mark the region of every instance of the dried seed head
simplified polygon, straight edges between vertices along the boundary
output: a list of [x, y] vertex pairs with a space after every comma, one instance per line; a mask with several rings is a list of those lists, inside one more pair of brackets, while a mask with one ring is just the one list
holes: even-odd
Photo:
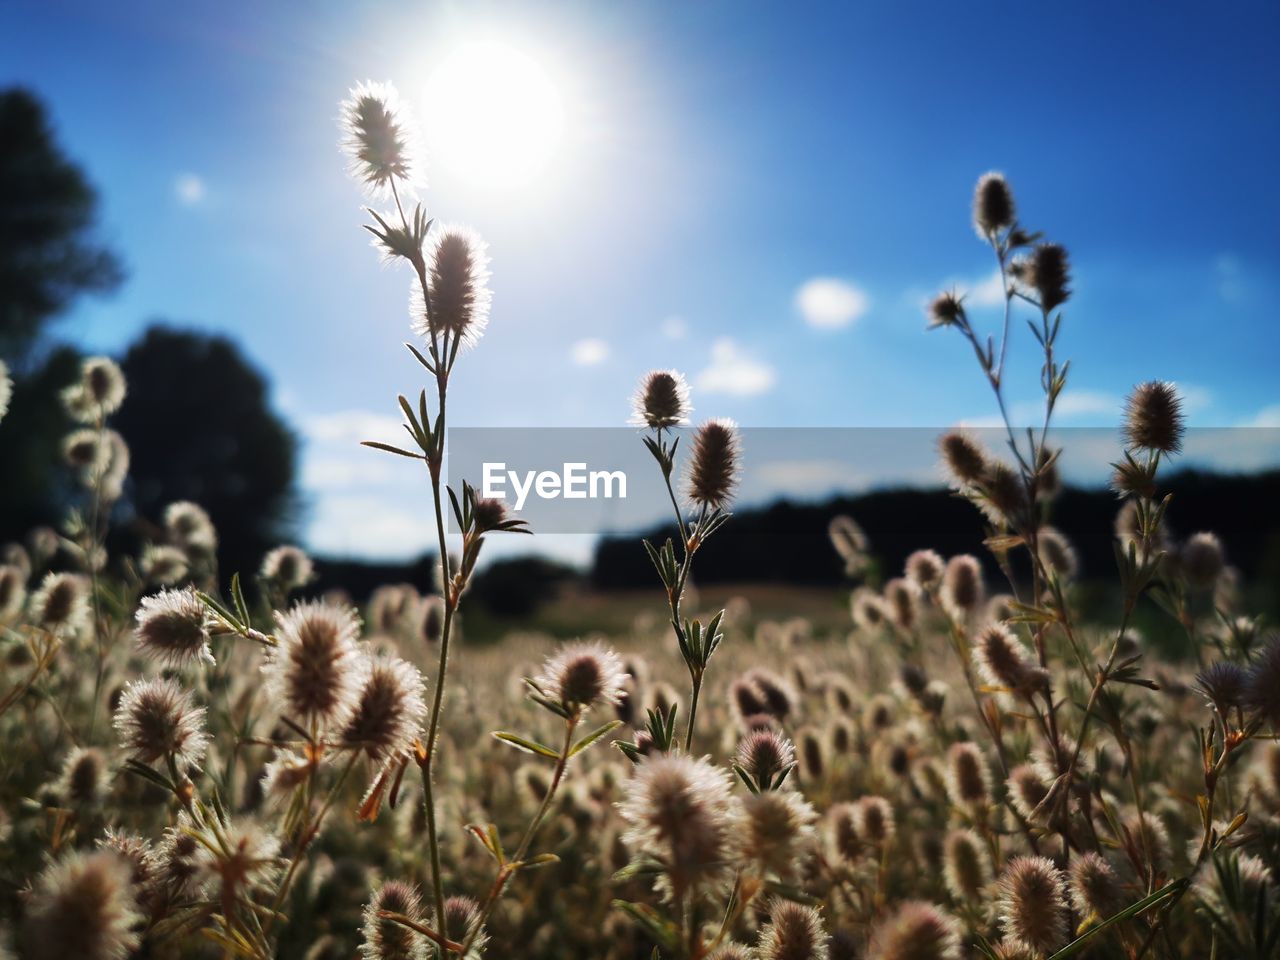
[[823, 926], [820, 914], [814, 908], [776, 897], [766, 906], [770, 918], [761, 931], [756, 950], [757, 960], [828, 960], [828, 938]]
[[818, 814], [804, 797], [794, 790], [777, 790], [751, 794], [742, 800], [744, 816], [743, 856], [746, 861], [753, 863], [761, 876], [772, 875], [786, 883], [798, 876], [802, 859], [811, 851], [816, 834], [814, 826]]
[[356, 643], [360, 628], [355, 613], [349, 609], [321, 601], [299, 603], [285, 614], [276, 614], [278, 644], [263, 667], [271, 699], [294, 721], [305, 725], [313, 720], [332, 727], [338, 727], [349, 718], [363, 678], [360, 674], [361, 657]]
[[259, 824], [250, 820], [236, 820], [222, 825], [222, 842], [200, 847], [195, 859], [199, 875], [212, 890], [220, 891], [225, 896], [259, 887], [268, 887], [278, 876], [280, 844], [274, 835]]
[[1229, 661], [1217, 661], [1196, 674], [1196, 686], [1224, 720], [1229, 718], [1230, 711], [1245, 705], [1249, 683], [1249, 674], [1244, 667]]
[[363, 960], [427, 960], [429, 953], [424, 939], [414, 931], [394, 921], [380, 917], [381, 912], [401, 914], [417, 922], [423, 922], [422, 902], [417, 888], [400, 881], [389, 881], [378, 889], [364, 909], [361, 929], [364, 942], [358, 950]]
[[782, 678], [768, 670], [756, 667], [744, 674], [741, 680], [753, 690], [760, 706], [751, 713], [765, 713], [783, 721], [792, 712], [796, 697], [794, 692]]
[[858, 834], [856, 812], [854, 804], [847, 802], [841, 802], [833, 805], [827, 813], [826, 832], [829, 845], [835, 856], [849, 864], [855, 864], [859, 859], [863, 851], [861, 840]]
[[1246, 693], [1246, 702], [1272, 725], [1273, 730], [1280, 731], [1280, 636], [1273, 636], [1255, 659], [1249, 670], [1249, 675]]
[[169, 586], [179, 583], [188, 577], [189, 565], [185, 553], [177, 547], [151, 544], [144, 548], [141, 558], [141, 570], [149, 585]]
[[1213, 588], [1222, 574], [1225, 566], [1223, 547], [1218, 537], [1213, 532], [1199, 532], [1191, 536], [1182, 547], [1179, 557], [1179, 566], [1188, 583], [1194, 588], [1204, 590]]
[[831, 520], [828, 526], [828, 536], [833, 547], [844, 562], [846, 576], [857, 577], [865, 571], [868, 561], [869, 542], [862, 528], [850, 516], [838, 515]]
[[266, 554], [262, 562], [260, 574], [263, 579], [270, 581], [286, 591], [299, 588], [307, 584], [312, 578], [314, 571], [312, 560], [305, 552], [296, 546], [284, 545], [275, 548]]
[[396, 89], [392, 84], [367, 81], [353, 88], [341, 108], [342, 145], [349, 157], [351, 174], [374, 200], [390, 196], [395, 182], [411, 185], [420, 178], [418, 152], [418, 134], [415, 126], [409, 118]]
[[397, 657], [365, 658], [360, 689], [354, 711], [346, 725], [341, 738], [345, 743], [362, 748], [372, 760], [378, 761], [410, 749], [418, 735], [426, 712], [422, 678], [416, 667]]
[[972, 556], [967, 554], [953, 557], [948, 561], [945, 569], [941, 591], [941, 601], [949, 613], [957, 619], [964, 619], [973, 613], [983, 601], [983, 588], [981, 568], [978, 560]]
[[266, 798], [278, 802], [289, 799], [295, 789], [307, 783], [319, 765], [317, 760], [285, 750], [277, 750], [271, 761], [266, 764], [261, 779], [262, 793]]
[[67, 635], [72, 635], [87, 627], [90, 618], [89, 587], [87, 580], [79, 575], [68, 573], [50, 573], [45, 576], [38, 590], [31, 596], [30, 613], [32, 620], [51, 632]]
[[890, 610], [884, 600], [869, 588], [861, 587], [854, 591], [850, 598], [852, 619], [857, 627], [866, 631], [874, 631], [884, 626], [890, 617]]
[[98, 839], [97, 844], [98, 849], [114, 852], [125, 862], [129, 870], [130, 881], [139, 899], [144, 899], [156, 873], [157, 863], [150, 841], [138, 835], [118, 830], [114, 828], [108, 828], [104, 836]]
[[939, 554], [929, 549], [922, 549], [914, 552], [908, 556], [905, 566], [905, 575], [922, 590], [930, 591], [937, 587], [941, 580], [944, 569], [944, 562]]
[[939, 438], [939, 447], [945, 468], [951, 476], [955, 485], [960, 488], [967, 488], [981, 481], [986, 474], [990, 457], [980, 443], [967, 433], [958, 429], [949, 431]]
[[478, 233], [468, 227], [456, 224], [436, 227], [432, 232], [426, 257], [430, 296], [430, 311], [424, 302], [419, 278], [413, 277], [410, 288], [410, 313], [414, 331], [425, 339], [440, 338], [446, 342], [455, 341], [467, 348], [475, 346], [488, 325], [493, 294], [488, 284], [490, 277], [488, 246]]
[[1095, 852], [1085, 852], [1071, 860], [1069, 884], [1072, 901], [1079, 916], [1085, 918], [1092, 916], [1100, 920], [1109, 917], [1122, 903], [1122, 892], [1120, 882], [1113, 868], [1105, 859]]
[[38, 960], [123, 960], [138, 946], [139, 940], [132, 927], [140, 919], [131, 886], [129, 864], [113, 851], [101, 850], [93, 853], [76, 852], [45, 869], [33, 886], [25, 920], [25, 956]]
[[[473, 512], [475, 529], [479, 534], [495, 530], [512, 519], [505, 500], [500, 498], [476, 498]], [[457, 569], [456, 563], [452, 568]]]
[[1005, 781], [1005, 788], [1009, 793], [1009, 800], [1024, 819], [1034, 823], [1036, 819], [1036, 809], [1049, 794], [1049, 784], [1045, 782], [1043, 773], [1035, 764], [1021, 763], [1009, 771], [1009, 779]]
[[1034, 291], [1044, 311], [1051, 311], [1067, 301], [1071, 295], [1070, 284], [1070, 266], [1066, 249], [1058, 244], [1038, 243], [1029, 256], [1014, 263], [1011, 269], [1015, 278], [1026, 287]]
[[980, 177], [975, 188], [973, 203], [973, 220], [975, 228], [980, 237], [987, 239], [1014, 224], [1016, 217], [1015, 205], [1011, 190], [1003, 174], [992, 170]]
[[0, 421], [7, 414], [12, 395], [13, 383], [6, 365], [3, 360], [0, 360]]
[[189, 551], [201, 553], [213, 553], [217, 547], [217, 533], [207, 512], [197, 504], [187, 501], [179, 501], [169, 505], [165, 510], [164, 519], [165, 528], [172, 543]]
[[707, 960], [752, 960], [752, 951], [746, 947], [732, 942], [726, 942], [708, 955]]
[[101, 803], [109, 786], [107, 760], [101, 750], [91, 747], [75, 747], [67, 755], [55, 787], [55, 791], [61, 802], [76, 807], [93, 807]]
[[754, 730], [745, 735], [739, 745], [735, 762], [751, 779], [758, 786], [771, 783], [795, 765], [796, 759], [793, 744], [782, 734], [772, 730]]
[[993, 878], [990, 855], [987, 848], [976, 832], [970, 829], [958, 829], [950, 832], [945, 840], [944, 851], [943, 876], [948, 890], [957, 901], [981, 902], [984, 890]]
[[186, 814], [181, 813], [177, 825], [166, 830], [155, 852], [156, 872], [156, 887], [175, 900], [185, 899], [194, 893], [198, 874], [197, 856], [201, 843], [187, 831], [191, 824]]
[[990, 460], [983, 475], [976, 485], [981, 494], [979, 505], [992, 523], [1017, 525], [1026, 517], [1028, 509], [1027, 491], [1020, 474], [1002, 461]]
[[1007, 627], [999, 623], [991, 623], [975, 637], [972, 656], [979, 674], [991, 686], [1004, 688], [1026, 697], [1043, 688], [1048, 681], [1048, 673], [1035, 662], [1027, 649]]
[[205, 728], [205, 709], [194, 706], [190, 692], [183, 689], [172, 679], [161, 678], [133, 682], [126, 687], [114, 717], [114, 724], [123, 747], [134, 760], [147, 765], [171, 755], [179, 768], [198, 765], [204, 758], [209, 743]]
[[[453, 896], [446, 899], [444, 905], [444, 917], [447, 934], [450, 938], [459, 941], [466, 940], [481, 923], [481, 909], [477, 901], [467, 896]], [[476, 935], [471, 948], [466, 955], [465, 960], [475, 960], [482, 955], [487, 936], [481, 932]]]
[[62, 391], [63, 405], [73, 419], [83, 423], [98, 425], [102, 420], [118, 411], [124, 400], [126, 392], [126, 381], [118, 365], [107, 357], [90, 357], [82, 362], [79, 381]]
[[966, 320], [966, 315], [963, 305], [963, 296], [958, 296], [953, 292], [942, 292], [931, 301], [927, 309], [928, 325], [930, 329], [962, 323]]
[[1064, 583], [1075, 579], [1078, 573], [1079, 563], [1075, 550], [1065, 536], [1054, 527], [1044, 527], [1037, 532], [1037, 541], [1041, 562]]
[[737, 425], [731, 420], [723, 418], [704, 422], [697, 430], [693, 442], [693, 448], [686, 483], [686, 496], [694, 504], [713, 509], [725, 508], [732, 498], [739, 481], [741, 455], [740, 442]]
[[891, 842], [896, 830], [894, 811], [888, 800], [880, 796], [868, 795], [860, 798], [854, 805], [854, 816], [855, 828], [859, 837], [866, 842], [875, 845], [883, 845]]
[[917, 605], [919, 594], [919, 589], [914, 582], [905, 578], [893, 578], [884, 587], [884, 598], [892, 622], [901, 632], [909, 634], [915, 627], [917, 620]]
[[996, 908], [997, 918], [1006, 937], [1044, 955], [1049, 955], [1065, 944], [1069, 934], [1066, 894], [1062, 876], [1053, 862], [1044, 857], [1018, 856], [1008, 862], [999, 882], [1000, 895]]
[[984, 759], [978, 747], [969, 741], [952, 744], [947, 753], [946, 784], [949, 798], [955, 806], [967, 809], [977, 809], [989, 803], [991, 794], [990, 776]]
[[68, 465], [90, 477], [95, 477], [103, 472], [109, 464], [111, 451], [101, 432], [93, 428], [84, 428], [73, 431], [65, 437], [62, 444], [63, 458]]
[[0, 564], [0, 623], [4, 623], [16, 618], [23, 608], [26, 598], [26, 575], [16, 566], [9, 564]]
[[956, 920], [934, 905], [919, 901], [906, 901], [893, 913], [873, 928], [866, 960], [960, 960], [962, 947], [960, 927]]
[[169, 667], [181, 667], [200, 662], [215, 663], [209, 645], [210, 636], [205, 607], [193, 587], [180, 590], [168, 590], [156, 595], [143, 598], [136, 616], [135, 639], [143, 653]]
[[1170, 454], [1180, 452], [1185, 428], [1182, 410], [1182, 402], [1172, 382], [1150, 381], [1136, 386], [1127, 399], [1123, 432], [1126, 449], [1140, 449]]
[[637, 426], [645, 426], [655, 429], [665, 429], [688, 423], [688, 418], [692, 410], [690, 402], [688, 385], [683, 375], [675, 370], [656, 370], [643, 376], [632, 400], [633, 414], [628, 423]]
[[679, 903], [685, 895], [721, 888], [732, 879], [742, 836], [742, 815], [728, 776], [708, 760], [674, 754], [649, 756], [638, 764], [619, 809], [628, 826], [623, 841], [635, 852], [647, 854], [662, 863], [665, 871], [657, 886], [672, 901]]
[[568, 644], [545, 662], [542, 672], [535, 681], [542, 690], [570, 710], [584, 710], [600, 704], [616, 705], [624, 698], [628, 676], [620, 656], [600, 641]]
[[431, 595], [422, 599], [418, 609], [418, 637], [429, 645], [434, 645], [439, 642], [443, 633], [443, 627], [445, 611], [445, 605], [442, 597], [435, 595]]
[[816, 730], [807, 729], [801, 732], [799, 740], [800, 772], [805, 783], [816, 783], [823, 778], [826, 768], [826, 749], [822, 738]]

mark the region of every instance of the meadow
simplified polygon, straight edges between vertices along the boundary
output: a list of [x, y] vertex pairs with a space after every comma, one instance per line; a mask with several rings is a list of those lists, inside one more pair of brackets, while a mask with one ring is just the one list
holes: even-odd
[[[1280, 745], [1280, 644], [1246, 608], [1222, 543], [1211, 530], [1176, 537], [1178, 504], [1160, 489], [1186, 430], [1177, 389], [1151, 370], [1116, 414], [1115, 608], [1107, 618], [1079, 617], [1074, 548], [1052, 523], [1059, 480], [1050, 426], [1070, 369], [1057, 344], [1073, 288], [1068, 251], [1021, 224], [1011, 185], [998, 173], [981, 176], [973, 193], [973, 227], [998, 266], [1005, 291], [1001, 326], [986, 332], [951, 291], [931, 301], [926, 321], [991, 388], [992, 409], [1004, 415], [1010, 339], [1036, 345], [1043, 398], [1042, 422], [992, 451], [957, 429], [937, 442], [954, 491], [986, 519], [985, 549], [1003, 574], [991, 580], [975, 555], [940, 556], [924, 541], [900, 570], [878, 571], [856, 517], [832, 521], [829, 547], [849, 579], [840, 597], [780, 588], [696, 591], [698, 549], [728, 523], [749, 455], [725, 418], [689, 424], [690, 388], [676, 369], [649, 372], [636, 388], [633, 423], [670, 495], [675, 538], [635, 544], [654, 564], [651, 594], [577, 598], [553, 613], [582, 636], [566, 643], [531, 625], [489, 645], [468, 645], [459, 607], [489, 538], [534, 534], [507, 506], [442, 471], [452, 378], [465, 376], [469, 350], [502, 350], [500, 322], [488, 335], [490, 265], [483, 240], [468, 228], [437, 221], [423, 198], [413, 124], [390, 85], [362, 84], [341, 108], [351, 172], [369, 198], [367, 231], [392, 276], [410, 285], [412, 339], [405, 357], [404, 445], [369, 442], [370, 451], [422, 476], [439, 555], [435, 593], [388, 583], [366, 598], [311, 591], [312, 559], [291, 544], [267, 552], [257, 570], [220, 570], [217, 528], [197, 502], [171, 503], [136, 556], [107, 551], [108, 521], [129, 473], [129, 445], [111, 426], [129, 386], [111, 358], [89, 358], [61, 398], [79, 425], [62, 443], [67, 469], [82, 493], [61, 529], [38, 528], [0, 558], [0, 956], [118, 960], [129, 957], [463, 958], [737, 960], [911, 960], [1189, 957], [1273, 958], [1280, 947]], [[1132, 626], [1154, 610], [1185, 637], [1186, 658], [1166, 663]], [[8, 376], [0, 365], [0, 417], [9, 404]]]

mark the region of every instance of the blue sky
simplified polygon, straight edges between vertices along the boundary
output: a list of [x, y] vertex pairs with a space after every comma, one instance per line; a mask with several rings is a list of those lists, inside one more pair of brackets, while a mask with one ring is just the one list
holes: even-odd
[[[624, 422], [633, 381], [651, 366], [677, 366], [691, 377], [699, 415], [729, 415], [750, 426], [941, 426], [990, 417], [992, 403], [965, 345], [945, 332], [924, 333], [920, 302], [943, 284], [965, 284], [980, 304], [994, 264], [968, 223], [972, 182], [991, 167], [1010, 176], [1024, 221], [1071, 248], [1078, 292], [1066, 309], [1061, 351], [1074, 359], [1064, 424], [1108, 426], [1132, 383], [1159, 376], [1184, 387], [1193, 425], [1280, 424], [1276, 305], [1280, 300], [1280, 194], [1272, 172], [1280, 146], [1280, 9], [1274, 4], [983, 4], [519, 3], [83, 4], [54, 1], [0, 9], [0, 82], [28, 84], [49, 101], [63, 143], [88, 170], [104, 196], [103, 233], [127, 259], [131, 278], [116, 297], [79, 306], [57, 331], [87, 348], [118, 351], [155, 317], [233, 335], [273, 381], [275, 402], [304, 437], [310, 544], [369, 555], [410, 553], [430, 542], [418, 476], [354, 446], [359, 437], [394, 430], [394, 392], [415, 390], [419, 371], [405, 352], [407, 277], [381, 266], [359, 231], [361, 199], [337, 151], [336, 105], [356, 80], [393, 80], [411, 106], [422, 107], [435, 66], [479, 39], [521, 52], [549, 76], [563, 113], [563, 131], [545, 170], [519, 190], [477, 184], [460, 169], [429, 162], [428, 208], [442, 219], [472, 223], [491, 243], [495, 303], [488, 335], [460, 364], [451, 405], [458, 423], [477, 426], [607, 426]], [[1034, 400], [1038, 366], [1029, 337], [1012, 344], [1014, 407]]]

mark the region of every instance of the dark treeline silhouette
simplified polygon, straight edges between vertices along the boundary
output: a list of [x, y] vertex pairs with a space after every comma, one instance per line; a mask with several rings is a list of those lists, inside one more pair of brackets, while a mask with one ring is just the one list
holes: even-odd
[[[62, 440], [75, 426], [62, 408], [61, 390], [76, 380], [82, 352], [49, 336], [51, 323], [86, 295], [114, 290], [123, 275], [116, 254], [95, 240], [98, 198], [85, 173], [63, 152], [43, 103], [26, 89], [0, 90], [0, 355], [14, 372], [14, 396], [0, 429], [0, 542], [22, 539], [35, 526], [60, 527], [70, 507], [84, 499], [61, 455]], [[114, 514], [112, 540], [131, 549], [141, 540], [157, 538], [164, 507], [175, 500], [192, 499], [208, 510], [219, 530], [222, 569], [254, 570], [263, 552], [293, 534], [297, 511], [294, 484], [297, 444], [290, 430], [269, 408], [267, 382], [230, 340], [154, 325], [119, 358], [128, 382], [128, 397], [110, 426], [119, 431], [130, 448], [131, 464], [124, 495]]]
[[[947, 556], [969, 552], [983, 559], [993, 576], [996, 571], [982, 542], [985, 535], [982, 519], [973, 506], [946, 490], [882, 490], [810, 505], [782, 501], [761, 509], [742, 510], [698, 552], [698, 582], [768, 582], [834, 586], [844, 582], [842, 565], [827, 539], [827, 525], [834, 516], [847, 513], [866, 531], [881, 577], [897, 576], [910, 552], [928, 546]], [[1167, 524], [1178, 538], [1206, 529], [1216, 532], [1224, 542], [1227, 558], [1250, 582], [1280, 583], [1280, 470], [1242, 476], [1190, 470], [1169, 476], [1162, 490], [1173, 495]], [[1110, 491], [1066, 488], [1052, 506], [1053, 523], [1072, 541], [1079, 555], [1083, 579], [1114, 579], [1116, 568], [1112, 533], [1119, 502]], [[596, 551], [590, 582], [599, 589], [653, 587], [655, 572], [636, 536], [603, 539]], [[675, 534], [675, 528], [665, 526], [643, 534], [655, 543]]]

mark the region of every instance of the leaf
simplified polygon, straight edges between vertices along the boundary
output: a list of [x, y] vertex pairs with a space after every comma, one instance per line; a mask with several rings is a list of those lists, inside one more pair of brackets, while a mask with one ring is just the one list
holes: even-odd
[[568, 757], [572, 757], [589, 747], [597, 741], [622, 725], [622, 720], [612, 720], [593, 731], [574, 744], [568, 753]]
[[1164, 887], [1098, 924], [1051, 956], [1047, 960], [1064, 960], [1080, 951], [1095, 936], [1115, 924], [1139, 915], [1151, 907], [1179, 893], [1189, 884], [1189, 880], [1183, 878], [1171, 882]]
[[425, 457], [421, 454], [411, 452], [385, 443], [374, 441], [361, 441], [361, 445], [386, 452], [417, 460], [425, 460]]
[[535, 741], [529, 740], [516, 734], [504, 731], [492, 732], [493, 737], [524, 751], [556, 760], [560, 759], [559, 754], [551, 748]]
[[249, 626], [251, 619], [242, 593], [239, 572], [233, 574], [230, 587], [233, 600], [236, 606], [241, 621], [245, 626]]

